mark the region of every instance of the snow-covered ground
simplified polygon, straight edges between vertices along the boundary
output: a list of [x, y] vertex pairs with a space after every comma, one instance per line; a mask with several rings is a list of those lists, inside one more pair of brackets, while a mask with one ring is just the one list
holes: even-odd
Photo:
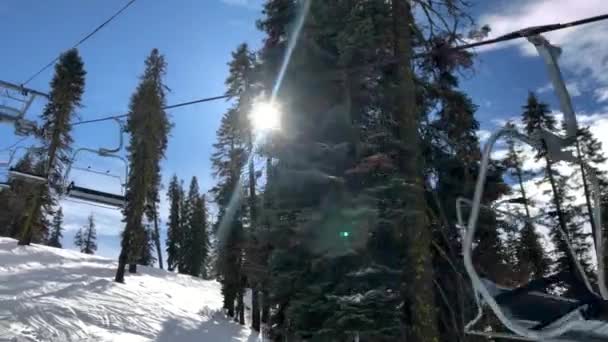
[[0, 341], [53, 341], [93, 341], [97, 342], [120, 341], [138, 342], [143, 341], [168, 342], [239, 341], [256, 342], [259, 338], [248, 329], [226, 319], [221, 312], [222, 301], [218, 282], [206, 281], [141, 266], [137, 275], [127, 275], [125, 285], [112, 282], [116, 266], [115, 261], [99, 257], [86, 255], [71, 251], [36, 245], [20, 248], [14, 239], [0, 238]]

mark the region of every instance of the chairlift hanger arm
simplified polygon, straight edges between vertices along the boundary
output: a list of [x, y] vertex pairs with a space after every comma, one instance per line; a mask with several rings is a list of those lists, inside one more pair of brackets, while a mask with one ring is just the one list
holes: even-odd
[[104, 148], [100, 148], [98, 152], [99, 154], [104, 156], [119, 152], [123, 147], [124, 142], [123, 137], [124, 127], [122, 121], [118, 118], [115, 117], [114, 120], [118, 125], [119, 127], [119, 143], [118, 147], [109, 149]]
[[596, 16], [575, 21], [562, 24], [561, 23], [537, 26], [530, 27], [522, 29], [500, 36], [496, 38], [468, 44], [457, 46], [452, 49], [456, 50], [463, 50], [481, 46], [488, 45], [511, 40], [529, 37], [552, 31], [573, 27], [586, 24], [600, 21], [608, 19], [608, 14], [604, 14], [602, 15]]
[[45, 93], [29, 88], [19, 85], [4, 81], [0, 80], [0, 86], [25, 93], [33, 94], [35, 95], [44, 97], [48, 99], [49, 95]]

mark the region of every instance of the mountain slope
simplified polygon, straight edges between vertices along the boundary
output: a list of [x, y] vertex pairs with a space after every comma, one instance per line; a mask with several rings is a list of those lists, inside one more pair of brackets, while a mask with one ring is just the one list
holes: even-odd
[[246, 328], [225, 319], [221, 311], [222, 303], [219, 284], [213, 281], [206, 281], [147, 267], [138, 267], [139, 274], [126, 276], [126, 284], [113, 283], [116, 261], [66, 250], [36, 245], [26, 247], [18, 246], [16, 240], [0, 237], [0, 341], [94, 341], [98, 342], [121, 341], [189, 342], [194, 341], [258, 341], [257, 337]]

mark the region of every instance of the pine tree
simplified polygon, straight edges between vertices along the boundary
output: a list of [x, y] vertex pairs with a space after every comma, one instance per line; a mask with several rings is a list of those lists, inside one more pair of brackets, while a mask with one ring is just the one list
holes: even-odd
[[97, 247], [96, 240], [97, 238], [94, 217], [91, 213], [88, 218], [88, 224], [84, 227], [79, 230], [75, 236], [74, 244], [80, 248], [81, 253], [90, 254], [95, 254]]
[[[420, 145], [418, 139], [418, 114], [415, 79], [412, 63], [414, 38], [409, 28], [415, 25], [411, 7], [409, 2], [399, 1], [393, 1], [393, 19], [398, 29], [395, 30], [395, 57], [401, 61], [396, 68], [398, 92], [403, 95], [397, 98], [395, 105], [394, 119], [398, 122], [398, 135], [403, 143], [408, 145], [400, 155], [399, 168], [403, 175], [405, 183], [410, 185], [411, 189], [404, 200], [410, 207], [410, 212], [404, 221], [404, 227], [408, 227], [408, 233], [404, 235], [407, 263], [404, 267], [403, 272], [404, 280], [409, 286], [402, 286], [402, 296], [405, 304], [402, 309], [405, 323], [408, 327], [406, 335], [415, 340], [438, 340], [438, 334], [433, 287], [433, 272], [431, 255], [430, 251], [432, 238], [426, 213], [426, 202], [419, 199], [424, 198], [424, 182], [422, 178], [421, 155]], [[409, 141], [405, 139], [414, 139]]]
[[188, 217], [190, 216], [191, 210], [190, 204], [187, 198], [184, 186], [183, 180], [181, 179], [179, 189], [179, 206], [180, 210], [179, 215], [179, 225], [180, 239], [181, 243], [178, 255], [178, 263], [177, 267], [179, 273], [188, 274], [187, 261], [188, 236], [189, 232], [188, 223]]
[[[546, 163], [545, 175], [541, 182], [549, 182], [551, 190], [549, 193], [552, 199], [550, 204], [543, 208], [543, 212], [550, 218], [550, 223], [553, 227], [549, 233], [555, 247], [555, 261], [554, 272], [567, 272], [578, 278], [578, 271], [572, 259], [570, 250], [562, 234], [565, 233], [573, 248], [574, 254], [583, 267], [585, 272], [590, 273], [590, 264], [588, 252], [590, 246], [586, 240], [588, 236], [583, 233], [580, 217], [582, 213], [580, 207], [573, 204], [572, 192], [575, 188], [567, 183], [568, 176], [560, 174], [546, 151], [542, 150], [536, 154], [536, 159], [544, 159]], [[541, 128], [552, 132], [557, 132], [556, 121], [554, 117], [550, 112], [547, 105], [538, 101], [534, 93], [530, 93], [522, 115], [522, 120], [525, 125], [526, 133], [531, 134]], [[568, 288], [567, 295], [576, 289]]]
[[[39, 173], [48, 176], [55, 191], [61, 191], [60, 185], [63, 166], [68, 159], [72, 140], [71, 133], [71, 122], [76, 110], [80, 107], [80, 103], [84, 90], [84, 78], [86, 73], [83, 68], [83, 63], [76, 49], [72, 49], [62, 54], [55, 67], [55, 74], [51, 83], [51, 90], [49, 100], [41, 116], [43, 123], [42, 129], [46, 152], [46, 158], [42, 160], [38, 169]], [[36, 220], [42, 217], [43, 206], [50, 201], [51, 191], [45, 184], [37, 187], [28, 201], [25, 217], [21, 228], [19, 245], [29, 245], [36, 234], [35, 230]]]
[[[150, 224], [148, 240], [152, 243], [152, 246], [155, 251], [158, 258], [154, 258], [158, 261], [160, 270], [164, 268], [163, 263], [162, 254], [162, 250], [160, 238], [160, 233], [158, 211], [158, 203], [160, 200], [158, 197], [158, 192], [151, 191], [150, 197], [146, 206], [146, 216], [147, 220]], [[147, 263], [144, 265], [152, 265], [152, 263]]]
[[130, 173], [127, 181], [126, 204], [124, 211], [126, 225], [122, 235], [121, 252], [119, 258], [119, 263], [115, 279], [118, 282], [124, 282], [125, 264], [130, 263], [129, 271], [134, 273], [136, 263], [142, 256], [144, 250], [147, 246], [148, 235], [142, 222], [146, 209], [146, 203], [156, 203], [158, 196], [160, 161], [164, 156], [167, 145], [167, 137], [170, 129], [170, 125], [166, 112], [162, 109], [165, 105], [165, 87], [163, 83], [163, 78], [165, 74], [166, 64], [164, 57], [154, 48], [144, 63], [146, 67], [139, 84], [131, 99], [129, 116], [127, 124], [127, 131], [131, 134], [130, 143], [127, 149], [129, 153]]
[[[602, 144], [593, 135], [589, 127], [583, 127], [578, 129], [578, 134], [576, 144], [576, 155], [579, 161], [579, 170], [581, 177], [583, 190], [585, 197], [585, 207], [593, 236], [595, 242], [595, 233], [597, 228], [593, 213], [594, 211], [591, 181], [589, 173], [593, 172], [598, 181], [600, 196], [600, 202], [602, 202], [602, 197], [605, 197], [608, 189], [608, 181], [606, 171], [601, 170], [598, 166], [604, 164], [607, 160], [602, 151]], [[595, 205], [603, 205], [599, 203]], [[599, 229], [603, 229], [601, 226]]]
[[62, 223], [63, 225], [63, 215], [62, 210], [60, 207], [53, 219], [52, 223], [52, 227], [51, 234], [48, 240], [47, 245], [58, 248], [62, 248], [61, 239], [63, 236], [62, 232], [63, 230]]
[[232, 107], [224, 116], [217, 134], [217, 141], [214, 145], [215, 151], [212, 157], [212, 165], [215, 177], [218, 181], [217, 185], [211, 190], [219, 210], [216, 230], [218, 235], [218, 267], [219, 279], [222, 284], [222, 292], [224, 299], [224, 306], [229, 316], [235, 317], [235, 302], [242, 292], [242, 275], [241, 271], [243, 230], [241, 200], [240, 172], [246, 160], [244, 143], [238, 131], [238, 112]]
[[[13, 179], [10, 183], [10, 188], [0, 193], [3, 200], [3, 212], [2, 216], [4, 224], [3, 225], [6, 229], [6, 236], [14, 238], [18, 238], [19, 232], [24, 220], [24, 214], [28, 201], [32, 194], [37, 189], [33, 185], [23, 180], [17, 179]], [[28, 173], [33, 173], [34, 161], [34, 157], [31, 153], [27, 153], [19, 159], [15, 165], [17, 171]]]
[[84, 240], [85, 233], [83, 232], [83, 228], [80, 228], [76, 233], [74, 237], [74, 245], [80, 248], [81, 254], [83, 251], [83, 247], [85, 243]]
[[[158, 206], [160, 202], [161, 177], [160, 170], [160, 164], [157, 163], [151, 186], [148, 189], [148, 193], [146, 201], [146, 216], [148, 221], [152, 223], [152, 228], [149, 237], [150, 241], [153, 242], [156, 252], [159, 268], [163, 270], [163, 264], [162, 251], [160, 237], [160, 233], [158, 211]], [[168, 132], [170, 128], [170, 125], [165, 128], [165, 135], [163, 138], [165, 142], [160, 147], [161, 153], [163, 156], [166, 149], [167, 139]], [[152, 263], [148, 263], [150, 266]]]
[[167, 227], [167, 242], [166, 240], [167, 248], [167, 267], [170, 272], [176, 269], [179, 263], [181, 249], [183, 245], [181, 226], [181, 193], [180, 182], [175, 174], [171, 179], [168, 187], [167, 196], [170, 208], [169, 211], [169, 215]]
[[155, 232], [153, 227], [153, 223], [148, 222], [144, 227], [145, 236], [144, 237], [143, 246], [139, 260], [138, 259], [137, 264], [147, 266], [153, 266], [157, 260], [154, 254], [154, 251], [156, 247], [155, 238], [154, 239]]
[[[589, 176], [589, 170], [584, 169], [587, 167], [593, 170], [597, 178], [598, 184], [600, 188], [600, 203], [595, 205], [600, 205], [602, 215], [601, 220], [604, 226], [599, 228], [603, 230], [605, 236], [608, 232], [606, 225], [608, 221], [608, 174], [597, 166], [604, 164], [607, 160], [603, 152], [601, 143], [593, 135], [589, 127], [582, 127], [579, 131], [576, 148], [583, 185], [586, 201], [586, 210], [589, 217], [589, 221], [591, 222], [592, 232], [595, 233], [596, 225], [591, 213], [593, 212], [591, 192], [591, 186]], [[605, 251], [603, 256], [596, 257], [603, 257], [605, 261], [605, 265], [608, 265], [608, 251]]]
[[254, 94], [254, 74], [256, 63], [254, 54], [250, 52], [247, 44], [241, 44], [232, 55], [232, 60], [229, 64], [230, 74], [226, 81], [227, 93], [238, 100], [237, 108], [239, 112], [239, 123], [241, 138], [246, 144], [246, 151], [249, 156], [247, 184], [247, 208], [244, 214], [246, 221], [246, 240], [244, 254], [245, 254], [243, 266], [245, 274], [252, 292], [251, 303], [252, 328], [256, 331], [260, 331], [261, 315], [259, 297], [259, 274], [265, 267], [259, 258], [259, 247], [255, 237], [257, 226], [256, 171], [255, 167], [254, 134], [252, 125], [246, 118], [251, 111]]
[[[41, 191], [39, 186], [22, 179], [10, 179], [10, 188], [3, 191], [0, 197], [3, 206], [0, 216], [4, 223], [5, 235], [15, 238], [19, 238], [22, 227], [27, 218], [26, 214], [27, 208], [35, 195], [40, 195], [39, 205], [34, 212], [31, 220], [32, 233], [31, 242], [38, 243], [46, 243], [48, 239], [50, 224], [48, 217], [54, 215], [55, 200], [51, 195], [46, 186]], [[21, 172], [32, 174], [42, 174], [44, 162], [37, 153], [33, 153], [27, 152], [15, 165], [15, 169]]]
[[[194, 234], [195, 238], [198, 242], [194, 249], [194, 255], [192, 263], [194, 265], [192, 269], [192, 275], [196, 274], [205, 279], [209, 279], [207, 267], [210, 253], [209, 228], [209, 224], [206, 197], [205, 195], [201, 195], [197, 202], [193, 216], [195, 225], [196, 233]], [[196, 268], [200, 267], [200, 269]]]
[[200, 196], [197, 178], [193, 177], [191, 181], [188, 195], [186, 200], [190, 209], [189, 215], [186, 219], [185, 225], [187, 229], [185, 236], [184, 245], [182, 252], [185, 258], [185, 267], [184, 272], [197, 277], [204, 276], [204, 267], [208, 252], [207, 219], [207, 211], [204, 196]]
[[[545, 276], [549, 273], [549, 260], [543, 247], [541, 241], [541, 237], [533, 223], [528, 221], [523, 224], [518, 237], [514, 240], [515, 258], [512, 265], [516, 265], [515, 271], [519, 284], [527, 283], [532, 280], [541, 278]], [[531, 220], [530, 208], [531, 204], [524, 185], [525, 182], [530, 180], [534, 174], [530, 170], [525, 170], [523, 166], [527, 159], [522, 150], [517, 148], [514, 141], [511, 138], [508, 142], [508, 153], [504, 161], [505, 166], [509, 174], [514, 180], [516, 184], [513, 194], [516, 195], [524, 211], [523, 215], [527, 220]], [[521, 211], [518, 205], [516, 212], [521, 215]]]
[[428, 221], [424, 175], [419, 139], [420, 114], [425, 108], [419, 107], [416, 98], [421, 92], [408, 57], [413, 55], [414, 44], [423, 44], [406, 28], [416, 26], [405, 2], [370, 1], [310, 2], [272, 0], [266, 2], [264, 9], [265, 18], [257, 24], [267, 34], [261, 55], [262, 84], [268, 94], [276, 92], [275, 83], [286, 47], [292, 38], [290, 32], [303, 4], [310, 4], [310, 9], [287, 69], [281, 76], [278, 99], [287, 98], [281, 104], [283, 129], [289, 133], [271, 137], [263, 152], [269, 159], [268, 179], [263, 192], [264, 210], [259, 216], [258, 235], [245, 235], [270, 252], [266, 259], [268, 275], [261, 278], [267, 285], [271, 308], [271, 335], [275, 340], [292, 339], [347, 340], [357, 337], [364, 340], [385, 341], [405, 338], [404, 331], [413, 340], [434, 340], [438, 333], [431, 252], [432, 222]]

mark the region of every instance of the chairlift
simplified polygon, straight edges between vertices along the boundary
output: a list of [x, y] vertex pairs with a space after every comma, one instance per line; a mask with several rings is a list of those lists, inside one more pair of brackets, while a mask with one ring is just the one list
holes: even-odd
[[101, 148], [97, 150], [88, 148], [79, 148], [73, 153], [63, 178], [66, 196], [72, 198], [95, 204], [105, 205], [115, 208], [123, 208], [125, 201], [125, 184], [121, 182], [121, 194], [116, 194], [88, 188], [77, 185], [74, 181], [70, 181], [70, 174], [73, 169], [78, 169], [87, 172], [95, 173], [120, 179], [120, 177], [106, 173], [105, 174], [94, 170], [78, 168], [73, 166], [79, 154], [83, 152], [91, 153], [101, 157], [117, 159], [123, 162], [125, 166], [125, 171], [124, 182], [128, 176], [128, 164], [126, 159], [116, 154], [123, 148], [123, 133], [124, 129], [122, 123], [119, 119], [115, 119], [119, 126], [119, 146], [111, 149]]
[[[473, 245], [480, 209], [489, 209], [497, 211], [504, 215], [538, 223], [538, 219], [521, 217], [506, 211], [484, 207], [481, 202], [491, 155], [494, 146], [500, 138], [507, 137], [519, 140], [537, 149], [546, 150], [550, 159], [554, 161], [579, 162], [570, 151], [563, 150], [575, 142], [578, 129], [576, 119], [568, 92], [563, 81], [557, 60], [561, 51], [538, 34], [527, 38], [535, 47], [547, 66], [550, 78], [559, 100], [566, 127], [566, 137], [561, 137], [542, 129], [528, 136], [519, 133], [515, 128], [508, 126], [494, 133], [488, 140], [483, 151], [480, 170], [472, 201], [461, 198], [457, 200], [457, 213], [459, 226], [464, 227], [463, 252], [465, 268], [472, 284], [478, 307], [478, 315], [465, 326], [465, 333], [493, 338], [502, 338], [514, 340], [568, 342], [591, 341], [608, 341], [608, 292], [604, 275], [603, 242], [601, 219], [599, 183], [591, 168], [586, 167], [589, 176], [592, 193], [593, 210], [592, 215], [596, 228], [593, 234], [598, 264], [597, 284], [592, 285], [575, 256], [567, 232], [559, 231], [570, 250], [570, 258], [575, 266], [575, 274], [556, 274], [536, 280], [515, 289], [502, 287], [480, 276], [473, 265], [472, 256]], [[497, 333], [472, 329], [481, 318], [485, 306], [489, 307], [502, 324], [511, 333]], [[566, 298], [541, 292], [560, 282], [566, 282], [581, 290], [579, 298]], [[470, 204], [471, 208], [466, 226], [462, 214], [463, 204]], [[518, 199], [508, 203], [518, 204]]]
[[28, 153], [34, 151], [39, 151], [43, 149], [40, 147], [27, 147], [21, 146], [11, 150], [8, 161], [0, 163], [0, 167], [7, 168], [8, 180], [9, 182], [3, 183], [0, 183], [0, 188], [5, 189], [10, 187], [9, 183], [12, 180], [21, 180], [28, 183], [37, 184], [43, 184], [48, 182], [48, 175], [32, 173], [23, 172], [18, 170], [12, 166], [14, 160], [19, 150], [23, 149], [27, 150]]
[[4, 100], [0, 105], [0, 122], [4, 122], [13, 123], [15, 130], [15, 134], [21, 136], [27, 136], [36, 132], [37, 126], [35, 122], [30, 120], [25, 119], [25, 115], [28, 110], [34, 101], [36, 97], [40, 96], [48, 98], [48, 95], [43, 93], [4, 81], [0, 81], [0, 99]]

